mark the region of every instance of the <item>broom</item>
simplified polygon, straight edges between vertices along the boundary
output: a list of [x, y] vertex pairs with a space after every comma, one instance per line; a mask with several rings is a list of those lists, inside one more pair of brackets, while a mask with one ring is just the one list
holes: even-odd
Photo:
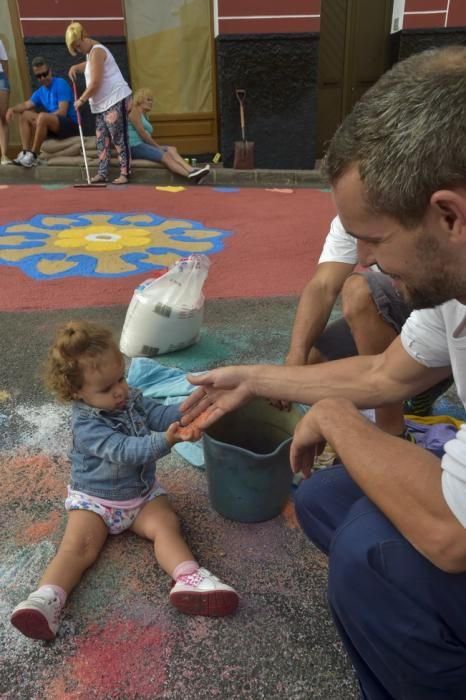
[[[87, 183], [78, 183], [74, 184], [74, 188], [99, 188], [106, 187], [106, 183], [98, 182], [100, 183], [92, 183], [90, 177], [85, 146], [80, 113], [79, 109], [76, 109], [79, 133], [81, 141], [81, 146], [83, 154]], [[77, 90], [75, 81], [73, 79], [73, 87], [74, 97], [75, 103], [78, 98], [77, 94]]]

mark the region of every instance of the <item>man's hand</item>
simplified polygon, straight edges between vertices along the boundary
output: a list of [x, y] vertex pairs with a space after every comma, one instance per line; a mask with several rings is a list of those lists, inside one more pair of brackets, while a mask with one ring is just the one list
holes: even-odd
[[6, 113], [5, 117], [6, 121], [8, 124], [12, 122], [14, 118], [15, 114], [15, 113], [13, 110], [13, 108], [9, 108]]
[[253, 368], [246, 366], [235, 366], [216, 369], [201, 375], [188, 375], [188, 379], [191, 383], [200, 387], [182, 403], [181, 408], [185, 415], [181, 419], [182, 425], [187, 425], [206, 410], [205, 421], [199, 427], [204, 430], [225, 414], [240, 407], [252, 399], [254, 395], [252, 387], [252, 376]]
[[326, 440], [319, 425], [318, 414], [318, 403], [316, 406], [311, 408], [299, 422], [295, 429], [290, 449], [290, 461], [292, 469], [294, 473], [301, 472], [306, 479], [310, 474], [313, 468], [316, 457], [321, 453], [325, 445]]

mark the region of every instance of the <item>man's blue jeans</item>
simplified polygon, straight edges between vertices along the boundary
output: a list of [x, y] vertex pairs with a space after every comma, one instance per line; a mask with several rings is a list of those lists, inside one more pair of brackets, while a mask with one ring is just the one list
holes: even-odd
[[301, 526], [309, 539], [329, 556], [328, 600], [337, 629], [356, 670], [364, 699], [373, 700], [466, 700], [466, 573], [450, 574], [441, 571], [415, 550], [350, 478], [342, 465], [320, 470], [301, 484], [296, 493], [296, 510]]

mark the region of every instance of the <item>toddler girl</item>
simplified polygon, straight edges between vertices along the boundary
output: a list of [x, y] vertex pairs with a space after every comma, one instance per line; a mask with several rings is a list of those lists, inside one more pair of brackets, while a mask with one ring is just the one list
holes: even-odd
[[14, 609], [10, 620], [24, 635], [36, 639], [50, 640], [56, 636], [62, 610], [68, 595], [79, 582], [85, 570], [95, 562], [109, 534], [118, 534], [128, 529], [152, 541], [157, 562], [174, 580], [169, 601], [182, 612], [195, 615], [220, 616], [234, 612], [239, 601], [236, 592], [205, 569], [199, 567], [181, 534], [178, 519], [156, 477], [156, 459], [165, 456], [177, 441], [199, 439], [200, 431], [196, 426], [181, 433], [179, 405], [163, 406], [126, 383], [124, 358], [109, 330], [91, 322], [71, 321], [59, 330], [49, 353], [46, 372], [46, 383], [60, 399], [72, 402], [72, 422], [71, 479], [65, 504], [68, 515], [67, 527], [57, 553], [42, 576], [37, 589]]

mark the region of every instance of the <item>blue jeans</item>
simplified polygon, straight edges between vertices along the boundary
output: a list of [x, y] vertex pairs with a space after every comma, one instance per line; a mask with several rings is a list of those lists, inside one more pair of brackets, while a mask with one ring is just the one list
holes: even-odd
[[142, 159], [149, 160], [157, 162], [161, 162], [166, 152], [166, 147], [162, 146], [160, 149], [150, 144], [142, 143], [131, 147], [131, 155], [133, 159]]
[[307, 537], [329, 556], [328, 598], [332, 614], [340, 636], [356, 670], [363, 697], [367, 700], [464, 700], [466, 696], [466, 573], [450, 574], [441, 571], [415, 550], [351, 479], [342, 464], [318, 472], [309, 479], [302, 482], [296, 493], [296, 509], [299, 521]]

